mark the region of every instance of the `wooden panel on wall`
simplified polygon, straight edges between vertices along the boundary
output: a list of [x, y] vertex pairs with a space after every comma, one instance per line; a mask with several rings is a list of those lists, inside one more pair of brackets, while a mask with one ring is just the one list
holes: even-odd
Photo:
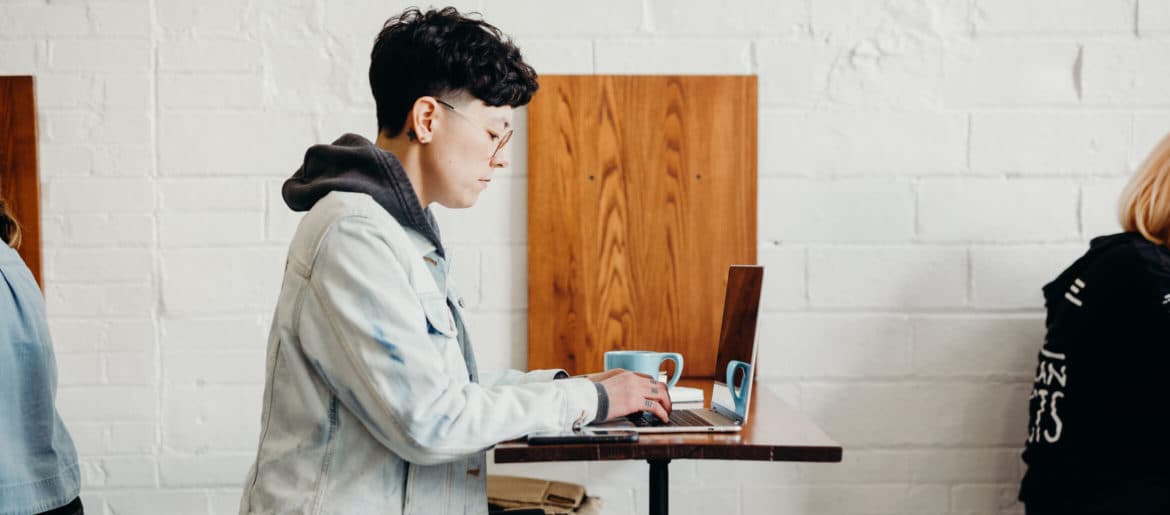
[[0, 195], [9, 205], [13, 215], [22, 226], [22, 244], [18, 250], [43, 289], [41, 271], [40, 196], [38, 168], [36, 117], [33, 76], [7, 76], [0, 78]]
[[541, 76], [541, 86], [529, 108], [528, 216], [529, 320], [528, 353], [530, 368], [564, 368], [573, 374], [602, 370], [604, 352], [615, 349], [638, 349], [680, 352], [685, 356], [685, 377], [709, 377], [713, 372], [728, 265], [756, 263], [757, 169], [757, 84], [755, 76]]

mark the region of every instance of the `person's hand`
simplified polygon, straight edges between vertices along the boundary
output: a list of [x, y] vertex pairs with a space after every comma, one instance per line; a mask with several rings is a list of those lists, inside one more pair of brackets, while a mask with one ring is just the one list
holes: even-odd
[[615, 374], [599, 382], [604, 387], [609, 399], [608, 421], [640, 411], [651, 411], [664, 422], [669, 421], [669, 414], [671, 410], [671, 402], [666, 384], [659, 382], [645, 375], [623, 370], [618, 370]]

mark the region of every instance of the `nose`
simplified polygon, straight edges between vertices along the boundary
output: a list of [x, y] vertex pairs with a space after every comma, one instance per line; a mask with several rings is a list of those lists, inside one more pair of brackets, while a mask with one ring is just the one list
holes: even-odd
[[489, 165], [493, 168], [507, 168], [510, 164], [510, 151], [505, 148], [496, 153], [492, 158]]

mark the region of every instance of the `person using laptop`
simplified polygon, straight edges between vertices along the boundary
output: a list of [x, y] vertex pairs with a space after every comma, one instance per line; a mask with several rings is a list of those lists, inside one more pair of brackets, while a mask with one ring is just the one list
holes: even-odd
[[1125, 232], [1093, 239], [1087, 252], [1043, 288], [1047, 311], [1045, 340], [1041, 346], [1028, 408], [1029, 420], [1023, 460], [1028, 465], [1018, 493], [1028, 515], [1128, 514], [1149, 515], [1170, 513], [1170, 474], [1166, 470], [1170, 448], [1164, 432], [1170, 418], [1165, 411], [1170, 395], [1163, 379], [1170, 352], [1166, 330], [1170, 325], [1170, 134], [1161, 141], [1138, 170], [1122, 196], [1121, 222]]
[[510, 163], [513, 109], [527, 104], [537, 89], [537, 75], [498, 28], [449, 8], [424, 12], [411, 8], [388, 21], [374, 42], [368, 75], [376, 106], [378, 134], [374, 142], [350, 133], [306, 151], [302, 166], [283, 184], [283, 199], [293, 211], [307, 211], [292, 239], [270, 334], [258, 450], [241, 495], [240, 513], [444, 514], [487, 513], [485, 450], [500, 442], [535, 432], [562, 431], [648, 409], [666, 420], [671, 405], [665, 384], [622, 370], [571, 379], [562, 371], [509, 372], [480, 378], [459, 294], [450, 279], [450, 262], [430, 207], [470, 208], [488, 187], [495, 172]]

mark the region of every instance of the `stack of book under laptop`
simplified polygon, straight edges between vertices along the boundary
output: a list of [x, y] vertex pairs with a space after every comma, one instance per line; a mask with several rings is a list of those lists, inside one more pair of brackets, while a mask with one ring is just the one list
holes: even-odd
[[704, 395], [703, 390], [697, 388], [677, 386], [669, 389], [669, 393], [671, 400], [673, 409], [700, 409], [704, 408]]

